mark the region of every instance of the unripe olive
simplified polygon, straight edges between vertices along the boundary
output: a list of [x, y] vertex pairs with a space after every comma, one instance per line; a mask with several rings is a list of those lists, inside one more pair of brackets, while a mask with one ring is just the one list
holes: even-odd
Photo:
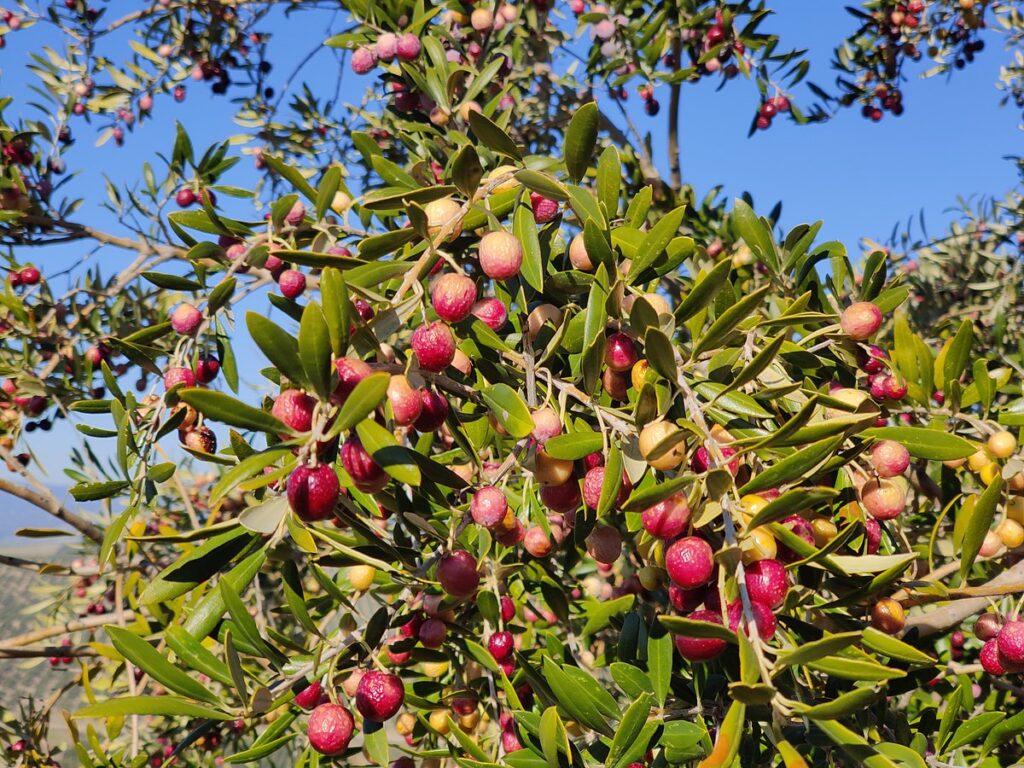
[[896, 634], [902, 631], [906, 622], [904, 607], [897, 601], [891, 598], [883, 598], [875, 603], [872, 609], [872, 626], [879, 630], [888, 634]]

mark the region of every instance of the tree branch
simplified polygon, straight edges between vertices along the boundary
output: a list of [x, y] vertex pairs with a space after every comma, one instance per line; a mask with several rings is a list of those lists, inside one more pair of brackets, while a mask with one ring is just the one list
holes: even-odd
[[[989, 606], [990, 602], [986, 596], [957, 600], [932, 611], [907, 619], [904, 635], [912, 633], [917, 637], [926, 637], [943, 631], [957, 625], [967, 618], [983, 611]], [[992, 587], [1013, 585], [1024, 579], [1024, 560], [1004, 571], [983, 586]]]
[[[670, 181], [673, 189], [677, 194], [682, 190], [681, 157], [679, 135], [679, 119], [681, 86], [681, 82], [674, 82], [670, 87], [669, 121], [668, 126], [668, 145], [670, 169]], [[680, 37], [677, 33], [673, 38], [672, 49], [676, 70], [678, 73], [682, 52], [682, 42]]]
[[121, 612], [91, 616], [43, 628], [4, 640], [0, 641], [0, 650], [7, 651], [16, 648], [20, 648], [52, 637], [101, 627], [105, 625], [119, 622], [122, 618], [128, 621], [134, 619], [135, 615], [131, 610]]
[[17, 497], [51, 514], [74, 528], [98, 544], [102, 544], [104, 537], [102, 530], [87, 520], [65, 508], [52, 494], [44, 494], [12, 482], [5, 478], [0, 478], [0, 490]]

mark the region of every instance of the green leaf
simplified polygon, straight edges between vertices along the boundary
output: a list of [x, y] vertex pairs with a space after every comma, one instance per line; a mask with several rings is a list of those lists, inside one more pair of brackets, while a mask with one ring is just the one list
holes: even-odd
[[747, 203], [740, 199], [735, 199], [731, 217], [731, 221], [736, 232], [746, 243], [761, 263], [766, 264], [774, 273], [779, 271], [779, 260], [775, 248], [771, 232], [762, 219], [759, 219]]
[[659, 374], [673, 383], [677, 380], [678, 372], [674, 348], [668, 337], [659, 328], [649, 327], [645, 335], [644, 344], [644, 351], [651, 366]]
[[985, 538], [994, 520], [998, 505], [1001, 500], [1004, 481], [1001, 476], [997, 475], [978, 498], [972, 511], [965, 530], [961, 547], [961, 566], [960, 571], [961, 577], [965, 581], [979, 553]]
[[780, 654], [776, 663], [776, 669], [780, 671], [785, 668], [803, 665], [824, 657], [833, 655], [855, 643], [861, 638], [860, 630], [823, 636], [820, 640], [802, 643], [791, 651]]
[[226, 471], [224, 473], [210, 491], [209, 502], [212, 506], [240, 483], [253, 477], [260, 473], [267, 467], [275, 463], [282, 458], [292, 455], [292, 449], [288, 447], [274, 447], [247, 457]]
[[630, 611], [636, 598], [632, 595], [625, 595], [609, 601], [588, 601], [586, 609], [587, 622], [580, 633], [581, 637], [587, 637], [605, 628], [610, 622], [611, 617]]
[[620, 157], [616, 147], [609, 145], [602, 153], [598, 162], [596, 187], [599, 203], [604, 206], [610, 217], [615, 218], [618, 212], [620, 187], [622, 172]]
[[523, 261], [521, 267], [521, 274], [528, 284], [538, 292], [543, 291], [544, 287], [544, 270], [543, 253], [540, 245], [536, 223], [529, 207], [525, 205], [519, 205], [516, 209], [513, 220], [513, 233], [520, 243], [523, 250]]
[[803, 448], [789, 455], [756, 475], [739, 490], [742, 495], [753, 494], [766, 489], [780, 486], [797, 478], [811, 479], [814, 468], [830, 457], [846, 437], [841, 436], [826, 439]]
[[809, 668], [840, 679], [869, 682], [876, 682], [905, 677], [907, 673], [902, 670], [885, 666], [873, 661], [851, 658], [843, 656], [827, 656], [805, 664]]
[[604, 764], [610, 768], [619, 768], [623, 756], [629, 748], [637, 739], [646, 723], [652, 707], [652, 700], [649, 694], [643, 693], [626, 710], [613, 737], [609, 752]]
[[477, 741], [464, 732], [449, 714], [448, 721], [449, 731], [456, 739], [462, 747], [464, 751], [477, 760], [484, 762], [488, 761], [489, 757], [485, 751], [480, 746]]
[[622, 454], [618, 444], [613, 442], [609, 451], [603, 476], [598, 505], [596, 512], [598, 519], [603, 519], [614, 506], [623, 482], [623, 469]]
[[949, 696], [945, 697], [941, 721], [935, 744], [938, 754], [942, 755], [945, 751], [944, 744], [952, 729], [953, 725], [958, 719], [963, 707], [964, 695], [964, 683], [961, 683]]
[[825, 735], [845, 752], [850, 759], [852, 765], [865, 768], [901, 768], [901, 766], [879, 753], [861, 736], [835, 720], [818, 720], [814, 723]]
[[142, 272], [141, 277], [156, 286], [162, 288], [174, 291], [201, 291], [203, 287], [200, 283], [178, 275], [166, 274], [154, 272]]
[[739, 324], [759, 306], [765, 296], [771, 289], [771, 285], [766, 285], [742, 297], [720, 315], [704, 334], [697, 339], [691, 354], [691, 360], [706, 352], [715, 349], [726, 340]]
[[267, 535], [275, 533], [287, 515], [290, 509], [287, 497], [283, 495], [267, 497], [261, 502], [248, 507], [242, 511], [238, 518], [241, 525], [251, 532]]
[[794, 710], [801, 715], [816, 720], [833, 720], [848, 716], [867, 708], [878, 699], [881, 694], [878, 690], [872, 687], [865, 687], [854, 689], [839, 696], [834, 700], [810, 706], [799, 702], [794, 702]]
[[561, 719], [555, 706], [550, 706], [541, 714], [538, 736], [542, 751], [549, 768], [560, 768], [559, 755], [560, 751], [568, 755], [569, 749], [566, 731]]
[[717, 396], [716, 400], [735, 390], [759, 376], [775, 359], [784, 343], [788, 340], [790, 333], [784, 331], [769, 342], [754, 357]]
[[973, 715], [960, 725], [954, 733], [946, 749], [947, 753], [972, 743], [984, 737], [989, 731], [1006, 718], [1006, 712], [984, 712]]
[[384, 400], [390, 380], [390, 375], [385, 372], [378, 372], [369, 375], [360, 381], [351, 392], [340, 409], [330, 431], [332, 435], [351, 428], [366, 419]]
[[219, 698], [203, 685], [169, 662], [163, 654], [143, 639], [123, 628], [107, 625], [105, 630], [113, 645], [124, 658], [130, 661], [163, 686], [179, 694], [214, 705], [219, 703]]
[[597, 106], [594, 102], [589, 102], [576, 109], [565, 132], [563, 144], [564, 161], [570, 178], [577, 183], [584, 177], [593, 155], [598, 135], [599, 112]]
[[254, 341], [271, 363], [289, 380], [300, 385], [307, 383], [305, 373], [299, 353], [299, 345], [296, 338], [262, 315], [251, 311], [246, 316], [247, 327]]
[[[225, 610], [225, 604], [220, 591], [212, 588], [192, 611], [182, 627], [198, 640], [202, 640], [211, 632], [221, 619]], [[267, 555], [266, 550], [261, 548], [249, 555], [223, 576], [222, 580], [227, 580], [236, 592], [245, 588], [256, 576], [266, 559]]]
[[863, 645], [879, 653], [907, 663], [921, 665], [934, 665], [936, 660], [917, 648], [908, 644], [897, 638], [869, 626], [863, 632]]
[[390, 753], [390, 746], [388, 742], [388, 732], [384, 727], [380, 727], [365, 733], [363, 741], [364, 748], [372, 761], [381, 768], [385, 768], [389, 765]]
[[628, 283], [634, 284], [643, 272], [660, 258], [671, 240], [677, 235], [685, 213], [685, 206], [680, 206], [661, 217], [644, 238], [639, 247], [636, 256], [632, 261], [628, 275]]
[[720, 624], [686, 618], [681, 616], [667, 615], [658, 615], [658, 621], [672, 633], [692, 637], [714, 638], [721, 639], [733, 644], [737, 642], [735, 633], [728, 628]]
[[753, 528], [783, 519], [802, 510], [811, 509], [820, 509], [822, 504], [837, 496], [839, 492], [837, 489], [825, 487], [807, 488], [798, 487], [783, 494], [770, 502], [753, 516], [747, 528]]
[[729, 273], [732, 269], [732, 263], [728, 258], [716, 263], [708, 273], [699, 272], [697, 278], [689, 292], [676, 309], [676, 320], [682, 323], [710, 304], [722, 289], [729, 277]]
[[364, 448], [381, 468], [400, 483], [405, 483], [415, 487], [422, 482], [421, 472], [415, 461], [410, 456], [410, 450], [398, 444], [393, 434], [384, 427], [371, 420], [363, 420], [355, 428]]
[[178, 394], [181, 400], [190, 405], [203, 415], [217, 422], [244, 429], [275, 434], [286, 433], [290, 430], [273, 415], [248, 405], [222, 392], [200, 388], [182, 389]]
[[667, 498], [682, 489], [691, 486], [695, 478], [692, 474], [686, 473], [646, 488], [636, 488], [623, 505], [623, 510], [629, 512], [641, 511]]
[[894, 426], [868, 429], [860, 433], [865, 437], [871, 437], [880, 440], [893, 440], [903, 445], [912, 456], [922, 459], [944, 461], [968, 457], [978, 450], [975, 444], [961, 437], [946, 431], [921, 427]]
[[610, 737], [614, 734], [605, 719], [600, 713], [594, 701], [588, 696], [582, 695], [578, 684], [573, 681], [550, 657], [543, 657], [543, 672], [545, 680], [555, 696], [559, 704], [570, 717], [583, 725]]
[[472, 145], [467, 144], [455, 155], [451, 165], [453, 182], [458, 189], [465, 197], [470, 198], [474, 195], [483, 176], [483, 170], [475, 149]]
[[110, 498], [120, 493], [129, 487], [130, 483], [126, 481], [107, 481], [92, 483], [80, 483], [70, 488], [69, 492], [76, 501], [80, 502], [95, 501]]
[[630, 664], [623, 662], [613, 662], [609, 669], [612, 677], [616, 684], [627, 696], [635, 699], [647, 694], [654, 694], [654, 685], [648, 675], [642, 670]]
[[583, 431], [558, 435], [545, 442], [544, 447], [545, 452], [553, 458], [573, 461], [581, 459], [590, 454], [603, 450], [603, 437], [600, 432]]
[[479, 141], [492, 150], [516, 160], [522, 160], [522, 155], [515, 143], [502, 128], [480, 112], [471, 111], [469, 115], [469, 123], [472, 130]]
[[318, 218], [323, 219], [327, 214], [331, 212], [331, 208], [334, 197], [340, 188], [341, 182], [341, 168], [336, 165], [331, 165], [324, 174], [317, 190], [315, 205]]
[[207, 314], [212, 316], [216, 311], [227, 304], [233, 295], [237, 282], [233, 276], [224, 280], [215, 287], [210, 293], [207, 299], [207, 306], [206, 310]]
[[331, 393], [331, 344], [327, 323], [323, 312], [318, 304], [310, 301], [303, 310], [298, 337], [300, 359], [305, 373], [305, 378], [322, 401], [326, 401]]
[[970, 351], [973, 340], [973, 329], [971, 320], [964, 320], [948, 347], [944, 348], [944, 358], [941, 375], [936, 377], [936, 386], [945, 387], [948, 382], [957, 381], [966, 368], [969, 361]]
[[529, 169], [523, 169], [515, 173], [515, 179], [528, 189], [551, 199], [559, 201], [569, 201], [569, 193], [565, 186], [549, 175], [541, 172]]
[[267, 165], [277, 174], [284, 178], [297, 190], [303, 194], [308, 200], [315, 203], [317, 198], [317, 194], [304, 176], [300, 173], [298, 169], [281, 159], [268, 153], [264, 153], [262, 156]]
[[670, 686], [673, 666], [673, 638], [669, 632], [662, 630], [658, 632], [654, 632], [648, 637], [647, 650], [647, 661], [648, 671], [653, 687], [655, 697], [659, 707], [664, 706]]
[[533, 429], [533, 422], [529, 409], [524, 401], [517, 392], [506, 384], [500, 383], [491, 386], [481, 391], [481, 396], [484, 402], [504, 429], [513, 437], [522, 438], [530, 434]]
[[150, 605], [171, 600], [194, 589], [212, 577], [247, 548], [255, 537], [239, 525], [225, 532], [212, 537], [179, 557], [147, 583], [139, 601], [142, 605]]
[[212, 679], [229, 686], [234, 684], [230, 673], [224, 663], [180, 626], [172, 625], [166, 628], [164, 635], [168, 647], [190, 668], [207, 675]]
[[98, 718], [121, 717], [131, 715], [183, 716], [221, 721], [234, 719], [236, 715], [224, 713], [211, 708], [202, 706], [177, 697], [162, 695], [160, 696], [130, 696], [111, 699], [82, 708], [73, 714], [73, 718]]

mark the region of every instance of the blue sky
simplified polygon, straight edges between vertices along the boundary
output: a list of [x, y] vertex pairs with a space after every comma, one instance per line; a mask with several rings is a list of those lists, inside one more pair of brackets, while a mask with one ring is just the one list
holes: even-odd
[[[702, 194], [719, 183], [729, 199], [750, 190], [759, 211], [766, 213], [776, 201], [783, 200], [783, 227], [823, 218], [822, 240], [842, 240], [855, 258], [861, 237], [886, 238], [894, 224], [924, 210], [931, 230], [937, 232], [958, 196], [1001, 194], [1015, 184], [1015, 171], [1003, 156], [1021, 153], [1020, 112], [999, 106], [995, 87], [999, 66], [1008, 56], [994, 38], [968, 69], [949, 79], [912, 80], [905, 85], [905, 115], [870, 124], [856, 109], [845, 110], [827, 124], [799, 127], [782, 120], [749, 140], [746, 135], [755, 100], [753, 85], [738, 79], [719, 92], [711, 82], [683, 88], [681, 127], [683, 176]], [[190, 84], [186, 103], [177, 106], [168, 96], [158, 97], [152, 121], [127, 137], [125, 147], [93, 147], [96, 129], [79, 120], [72, 125], [78, 142], [67, 156], [68, 166], [82, 171], [71, 189], [88, 200], [104, 197], [103, 173], [122, 181], [136, 178], [141, 164], [155, 150], [170, 152], [175, 119], [185, 124], [199, 147], [238, 132], [227, 99], [211, 95], [206, 84]], [[808, 46], [812, 63], [810, 79], [830, 87], [835, 75], [828, 69], [832, 46], [855, 27], [842, 2], [775, 1], [778, 12], [763, 28], [781, 35], [784, 46]], [[318, 43], [312, 29], [341, 29], [340, 13], [299, 14], [263, 25], [275, 33], [270, 50], [276, 64], [271, 83], [279, 89], [296, 64]], [[38, 28], [10, 35], [0, 57], [0, 92], [13, 95], [23, 105], [32, 76], [23, 69], [29, 52], [42, 44], [59, 45], [51, 32]], [[666, 169], [664, 129], [668, 95], [659, 91], [663, 114], [653, 120], [642, 113], [642, 101], [632, 92], [627, 105], [640, 130], [652, 130], [657, 164]], [[299, 78], [335, 88], [333, 55], [327, 50], [315, 56]], [[35, 434], [33, 444], [43, 455], [66, 456], [70, 429], [65, 424], [45, 435]], [[74, 246], [54, 251], [18, 254], [19, 260], [44, 263], [44, 273], [82, 254]], [[341, 83], [342, 101], [358, 102], [371, 79], [346, 72]], [[255, 372], [263, 363], [245, 343], [239, 349], [243, 379], [255, 385]], [[77, 218], [99, 226], [116, 226], [108, 214], [87, 202]], [[245, 185], [255, 180], [251, 161], [242, 161], [227, 182]], [[108, 248], [97, 256], [113, 270], [127, 255]], [[271, 312], [265, 298], [256, 298], [249, 308]]]

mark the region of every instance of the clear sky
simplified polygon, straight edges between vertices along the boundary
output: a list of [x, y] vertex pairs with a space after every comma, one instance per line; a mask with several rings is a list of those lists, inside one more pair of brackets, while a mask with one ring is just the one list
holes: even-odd
[[[900, 119], [887, 115], [880, 124], [869, 123], [856, 109], [845, 110], [828, 123], [801, 127], [779, 119], [770, 130], [745, 138], [755, 101], [753, 85], [738, 79], [719, 92], [711, 82], [683, 88], [682, 117], [683, 176], [702, 194], [720, 184], [729, 199], [750, 190], [759, 211], [766, 213], [776, 201], [783, 200], [783, 227], [823, 218], [822, 240], [841, 240], [855, 257], [862, 236], [884, 239], [896, 223], [924, 211], [931, 230], [937, 232], [958, 196], [1001, 195], [1016, 183], [1015, 169], [1003, 157], [1023, 152], [1019, 110], [1000, 107], [995, 83], [1007, 53], [993, 39], [969, 68], [950, 79], [912, 80], [904, 86], [906, 110]], [[103, 173], [121, 181], [137, 178], [139, 166], [157, 150], [170, 153], [175, 119], [185, 124], [199, 147], [240, 131], [231, 121], [231, 106], [224, 97], [212, 96], [206, 84], [189, 84], [187, 102], [178, 106], [167, 95], [157, 98], [153, 120], [126, 137], [125, 147], [93, 146], [98, 129], [77, 119], [72, 126], [78, 142], [67, 156], [68, 167], [81, 170], [71, 189], [88, 200], [77, 217], [98, 226], [116, 226], [109, 215], [88, 201], [104, 198]], [[835, 76], [828, 66], [833, 46], [856, 26], [839, 1], [776, 0], [770, 4], [779, 12], [762, 27], [781, 35], [784, 47], [808, 47], [812, 64], [809, 79], [830, 87]], [[264, 26], [275, 34], [269, 48], [276, 65], [271, 82], [278, 91], [294, 68], [328, 33], [313, 30], [339, 31], [344, 20], [339, 12], [320, 12], [275, 19]], [[23, 109], [33, 77], [24, 68], [29, 52], [44, 44], [60, 46], [53, 32], [38, 28], [9, 35], [6, 48], [0, 51], [0, 92], [17, 98], [13, 110]], [[627, 107], [642, 130], [652, 130], [657, 161], [664, 170], [666, 93], [658, 92], [663, 112], [656, 119], [643, 115], [640, 97], [631, 92]], [[294, 84], [304, 79], [325, 90], [334, 91], [336, 72], [331, 51], [315, 55]], [[44, 455], [65, 457], [73, 433], [64, 425], [45, 435], [35, 434], [34, 445]], [[19, 260], [43, 263], [44, 273], [82, 255], [76, 245], [55, 251], [17, 254]], [[238, 347], [244, 386], [256, 384], [255, 372], [264, 364], [248, 343]], [[371, 79], [345, 72], [340, 87], [343, 102], [358, 102]], [[226, 182], [242, 186], [255, 180], [252, 163], [244, 160]], [[112, 273], [127, 256], [108, 248], [97, 255]], [[248, 308], [273, 313], [265, 298], [259, 297]], [[568, 14], [566, 1], [558, 0], [558, 7]]]

